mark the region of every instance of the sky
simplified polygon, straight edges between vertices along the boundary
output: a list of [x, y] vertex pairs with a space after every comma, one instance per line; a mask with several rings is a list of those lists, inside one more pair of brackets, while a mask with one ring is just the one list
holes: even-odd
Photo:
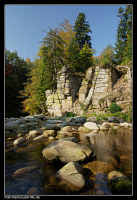
[[74, 25], [77, 17], [80, 12], [84, 12], [86, 16], [86, 21], [90, 22], [89, 23], [91, 31], [92, 29], [92, 34], [89, 34], [91, 37], [92, 48], [96, 50], [95, 56], [98, 56], [101, 51], [109, 44], [115, 46], [117, 30], [119, 22], [119, 17], [117, 17], [119, 7], [126, 8], [126, 4], [101, 4], [103, 5], [95, 4], [80, 4], [82, 5], [74, 4], [40, 4], [5, 4], [5, 48], [11, 52], [17, 51], [19, 57], [24, 58], [24, 61], [28, 57], [33, 61], [37, 55], [42, 40], [46, 35], [45, 31], [49, 32], [49, 28], [53, 29], [58, 27], [60, 23], [64, 22], [64, 19], [68, 19], [69, 23]]

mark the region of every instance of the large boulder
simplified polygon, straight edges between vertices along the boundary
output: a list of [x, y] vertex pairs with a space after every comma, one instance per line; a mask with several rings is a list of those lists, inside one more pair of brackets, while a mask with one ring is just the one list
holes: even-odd
[[84, 127], [89, 128], [87, 129], [98, 131], [99, 129], [98, 125], [96, 123], [92, 122], [86, 122], [85, 124], [84, 122]]
[[42, 153], [45, 158], [51, 161], [56, 160], [58, 160], [64, 163], [72, 162], [77, 161], [83, 161], [88, 158], [90, 158], [91, 154], [92, 154], [92, 150], [90, 148], [86, 147], [83, 146], [75, 143], [71, 141], [66, 141], [62, 139], [59, 140], [54, 142], [53, 142], [44, 149]]
[[63, 167], [57, 172], [56, 177], [60, 178], [67, 181], [69, 183], [78, 189], [82, 189], [83, 188], [85, 184], [85, 180], [83, 175], [82, 174], [83, 169], [82, 169], [81, 165], [76, 162], [70, 162]]

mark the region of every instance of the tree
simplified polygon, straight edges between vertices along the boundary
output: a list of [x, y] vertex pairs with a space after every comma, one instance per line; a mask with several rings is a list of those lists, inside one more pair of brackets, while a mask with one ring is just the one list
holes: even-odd
[[[44, 115], [46, 111], [45, 99], [46, 100], [45, 94], [46, 84], [46, 83], [43, 77], [49, 77], [48, 74], [48, 72], [47, 74], [45, 69], [44, 71], [44, 66], [42, 60], [43, 59], [36, 59], [31, 68], [31, 70], [29, 76], [30, 77], [28, 81], [25, 86], [24, 90], [20, 93], [25, 97], [25, 99], [22, 103], [24, 108], [23, 112], [26, 112], [32, 114], [41, 113], [41, 111]], [[49, 82], [50, 84], [50, 79]]]
[[68, 52], [69, 50], [69, 53], [67, 57], [70, 68], [74, 69], [72, 70], [74, 71], [72, 72], [79, 71], [80, 66], [78, 65], [80, 65], [79, 60], [79, 47], [78, 42], [77, 42], [75, 37], [73, 37], [70, 44], [69, 48]]
[[80, 68], [79, 71], [84, 72], [90, 67], [92, 66], [93, 61], [92, 56], [92, 52], [87, 43], [85, 41], [85, 44], [81, 50], [79, 52], [79, 64]]
[[126, 7], [127, 21], [127, 38], [125, 50], [125, 62], [131, 61], [132, 59], [132, 7], [133, 6], [129, 5]]
[[63, 47], [63, 55], [62, 60], [63, 58], [63, 64], [66, 65], [70, 65], [68, 58], [70, 53], [69, 49], [70, 47], [71, 41], [72, 43], [72, 38], [74, 38], [75, 34], [74, 29], [73, 31], [73, 26], [70, 24], [69, 23], [68, 19], [64, 19], [63, 23], [61, 23], [59, 24], [58, 33], [63, 42], [62, 49]]
[[39, 56], [44, 59], [45, 65], [49, 67], [53, 78], [53, 90], [55, 90], [56, 89], [57, 73], [61, 68], [63, 65], [63, 41], [59, 35], [57, 29], [53, 30], [51, 28], [47, 35], [47, 37], [44, 37], [42, 43], [42, 47], [41, 47]]
[[16, 51], [15, 52], [11, 52], [7, 50], [5, 50], [5, 107], [6, 117], [15, 116], [17, 116], [21, 114], [22, 105], [21, 104], [22, 98], [20, 94], [20, 90], [24, 88], [24, 83], [27, 79], [27, 75], [28, 71], [27, 64], [22, 58], [19, 58]]
[[123, 64], [126, 60], [130, 61], [128, 60], [132, 59], [132, 6], [128, 5], [125, 10], [121, 7], [120, 7], [118, 11], [118, 15], [116, 16], [120, 17], [120, 19], [117, 31], [117, 38], [115, 46], [117, 47], [115, 49], [116, 53], [116, 58], [117, 64], [121, 64], [123, 61]]
[[41, 111], [44, 115], [46, 112], [46, 107], [45, 100], [46, 102], [45, 90], [52, 89], [53, 91], [56, 89], [57, 79], [57, 72], [61, 69], [63, 61], [63, 49], [62, 44], [63, 44], [62, 40], [59, 35], [57, 29], [54, 30], [50, 29], [50, 30], [47, 34], [43, 39], [41, 47], [39, 48], [38, 57], [35, 61], [32, 68], [29, 76], [31, 81], [27, 83], [23, 92], [21, 93], [27, 98], [23, 102], [24, 108], [24, 112], [28, 112], [31, 114], [37, 113], [41, 113]]
[[86, 20], [86, 17], [84, 13], [79, 13], [74, 26], [74, 31], [75, 35], [72, 38], [69, 48], [69, 53], [67, 59], [68, 57], [68, 62], [71, 68], [73, 68], [73, 71], [76, 72], [84, 72], [91, 66], [92, 66], [93, 61], [92, 57], [93, 53], [91, 47], [91, 37], [87, 34], [92, 31], [89, 28], [89, 24]]
[[107, 46], [102, 52], [100, 55], [99, 59], [100, 61], [100, 65], [104, 67], [114, 66], [112, 65], [115, 64], [115, 59], [114, 46], [113, 48], [111, 44], [110, 44], [108, 45]]
[[80, 49], [82, 49], [85, 44], [85, 41], [89, 46], [91, 49], [91, 38], [88, 34], [88, 33], [92, 33], [92, 32], [89, 27], [89, 23], [86, 21], [86, 17], [84, 13], [79, 13], [79, 14], [76, 20], [74, 27], [74, 31], [76, 32], [75, 36], [78, 43]]
[[117, 64], [119, 64], [123, 61], [124, 57], [123, 52], [124, 52], [127, 38], [126, 35], [126, 15], [124, 14], [124, 10], [121, 6], [118, 11], [118, 15], [116, 16], [120, 17], [120, 19], [117, 31], [117, 35], [116, 48], [116, 56]]

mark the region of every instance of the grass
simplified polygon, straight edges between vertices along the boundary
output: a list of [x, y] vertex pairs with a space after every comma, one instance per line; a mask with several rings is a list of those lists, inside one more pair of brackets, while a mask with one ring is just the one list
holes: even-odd
[[116, 112], [114, 113], [109, 113], [101, 114], [96, 117], [96, 120], [99, 121], [100, 119], [105, 120], [107, 120], [108, 117], [117, 117], [124, 120], [126, 122], [127, 122], [131, 123], [132, 121], [132, 113], [128, 112], [129, 113]]

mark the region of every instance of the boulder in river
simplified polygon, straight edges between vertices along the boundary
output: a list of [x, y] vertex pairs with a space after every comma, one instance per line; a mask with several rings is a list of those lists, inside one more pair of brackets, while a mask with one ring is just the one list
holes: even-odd
[[55, 137], [56, 136], [55, 131], [56, 130], [45, 130], [43, 133], [43, 135], [47, 137], [51, 136]]
[[112, 193], [112, 194], [116, 194], [131, 195], [132, 193], [132, 182], [122, 173], [118, 171], [113, 171], [109, 173], [108, 176], [108, 185]]
[[26, 141], [26, 139], [22, 137], [21, 137], [17, 139], [13, 142], [13, 145], [18, 145]]
[[35, 137], [40, 135], [41, 134], [40, 131], [36, 130], [33, 130], [29, 132], [28, 139], [35, 138]]
[[27, 166], [29, 167], [24, 167], [17, 170], [13, 173], [13, 177], [19, 176], [27, 173], [35, 171], [39, 169], [39, 166]]
[[86, 122], [86, 118], [84, 117], [78, 117], [73, 121], [76, 123], [85, 123]]
[[78, 188], [76, 189], [78, 190], [83, 188], [85, 184], [85, 180], [83, 175], [82, 174], [82, 169], [81, 165], [76, 162], [70, 162], [63, 167], [56, 173], [56, 177], [65, 180], [73, 186]]
[[40, 135], [34, 138], [33, 140], [39, 140], [47, 138], [42, 134], [43, 135]]
[[82, 146], [82, 145], [77, 144], [71, 141], [66, 141], [62, 139], [53, 142], [44, 149], [42, 153], [45, 158], [51, 161], [54, 160], [58, 160], [64, 163], [72, 162], [77, 161], [83, 161], [88, 158], [91, 158], [92, 152], [91, 148]]
[[81, 126], [78, 128], [78, 131], [86, 134], [87, 133], [91, 132], [91, 130], [85, 127]]
[[99, 129], [98, 125], [94, 122], [86, 122], [85, 124], [84, 122], [84, 127], [85, 127], [91, 130], [95, 130], [98, 131]]
[[106, 122], [102, 123], [100, 126], [100, 130], [103, 131], [108, 131], [110, 127], [110, 123]]
[[49, 130], [58, 130], [56, 131], [60, 130], [60, 124], [54, 124], [46, 123], [46, 129]]

